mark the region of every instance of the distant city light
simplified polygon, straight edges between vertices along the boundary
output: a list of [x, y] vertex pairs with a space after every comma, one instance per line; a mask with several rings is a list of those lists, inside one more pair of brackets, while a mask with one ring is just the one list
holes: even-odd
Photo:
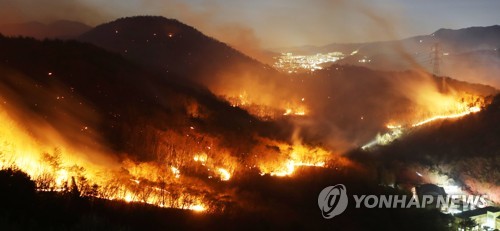
[[277, 69], [281, 71], [291, 73], [295, 73], [305, 71], [313, 71], [323, 69], [321, 64], [328, 63], [332, 63], [344, 58], [346, 56], [341, 52], [331, 52], [326, 54], [318, 53], [315, 55], [293, 55], [293, 53], [283, 53], [279, 56], [275, 57], [276, 61], [273, 66]]

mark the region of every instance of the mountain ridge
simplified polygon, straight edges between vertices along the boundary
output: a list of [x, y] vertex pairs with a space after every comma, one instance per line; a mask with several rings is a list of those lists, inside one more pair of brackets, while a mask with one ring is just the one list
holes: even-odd
[[[216, 75], [221, 73], [220, 67], [223, 63], [229, 68], [236, 66], [243, 66], [243, 68], [265, 69], [269, 67], [236, 50], [228, 45], [204, 34], [196, 29], [177, 20], [158, 16], [137, 16], [118, 19], [101, 25], [81, 35], [78, 39], [79, 41], [88, 42], [111, 51], [116, 52], [141, 64], [150, 67], [155, 67], [163, 72], [182, 73], [194, 80], [198, 81], [206, 75]], [[201, 82], [208, 83], [202, 80]]]
[[75, 38], [81, 34], [93, 28], [92, 27], [80, 22], [67, 20], [59, 20], [49, 23], [43, 23], [35, 21], [28, 22], [22, 23], [18, 23], [4, 24], [0, 25], [0, 33], [6, 36], [18, 36], [33, 37], [39, 39], [53, 38], [62, 39], [70, 39]]
[[461, 34], [466, 33], [466, 34], [474, 32], [474, 33], [495, 30], [500, 30], [500, 25], [493, 25], [489, 26], [475, 26], [464, 28], [456, 29], [440, 28], [429, 34], [421, 35], [416, 35], [404, 38], [399, 39], [395, 39], [380, 41], [361, 42], [353, 43], [349, 43], [335, 42], [324, 45], [308, 45], [291, 47], [273, 48], [269, 50], [276, 51], [289, 51], [294, 53], [303, 54], [314, 54], [319, 52], [323, 53], [339, 47], [347, 47], [351, 48], [358, 47], [362, 47], [368, 45], [388, 43], [406, 40], [418, 40], [425, 37], [435, 35], [449, 36], [450, 35]]

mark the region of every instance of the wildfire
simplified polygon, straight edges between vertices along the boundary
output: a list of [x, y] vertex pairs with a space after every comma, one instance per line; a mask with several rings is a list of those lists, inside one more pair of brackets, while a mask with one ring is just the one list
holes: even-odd
[[249, 97], [246, 91], [245, 91], [241, 93], [236, 97], [228, 98], [228, 100], [231, 104], [231, 106], [236, 107], [240, 107], [245, 106], [251, 104], [249, 98]]
[[[288, 160], [286, 163], [285, 168], [282, 169], [284, 170], [278, 170], [267, 173], [269, 174], [272, 176], [284, 177], [285, 176], [291, 176], [294, 172], [297, 166], [298, 167], [302, 166], [311, 167], [325, 167], [325, 162], [311, 163], [300, 162], [296, 162], [292, 160]], [[261, 173], [261, 175], [265, 175], [266, 173]]]
[[449, 96], [443, 97], [441, 102], [437, 103], [440, 107], [433, 113], [427, 118], [418, 121], [409, 125], [389, 124], [385, 127], [389, 130], [382, 134], [377, 134], [375, 139], [362, 146], [362, 149], [368, 149], [376, 145], [386, 145], [391, 143], [405, 134], [408, 129], [417, 127], [440, 120], [451, 119], [456, 119], [475, 113], [480, 112], [482, 107], [486, 104], [482, 98], [466, 94], [466, 95], [458, 98], [448, 97]]
[[204, 154], [198, 154], [193, 157], [193, 160], [196, 162], [200, 162], [204, 164], [205, 164], [205, 163], [207, 160], [207, 155], [203, 153]]
[[432, 122], [437, 120], [450, 119], [459, 118], [468, 115], [472, 113], [476, 113], [482, 110], [480, 109], [482, 108], [475, 106], [474, 107], [470, 107], [468, 110], [454, 114], [446, 115], [440, 115], [434, 116], [430, 118], [424, 120], [411, 125], [412, 127], [416, 127]]
[[[298, 104], [292, 103], [287, 103], [283, 115], [286, 116], [292, 115], [299, 116], [305, 116], [306, 114], [307, 109], [306, 108], [304, 104], [303, 106], [303, 103]], [[304, 98], [303, 97], [301, 101], [304, 102]]]
[[179, 169], [173, 166], [171, 166], [171, 170], [172, 172], [175, 176], [175, 178], [180, 178], [180, 173]]
[[189, 207], [187, 208], [194, 211], [201, 212], [205, 211], [207, 208], [206, 209], [203, 205], [199, 204], [200, 205], [192, 205]]
[[[197, 189], [185, 190], [185, 186], [180, 185], [193, 180], [188, 177], [181, 178], [181, 172], [178, 167], [172, 166], [164, 167], [154, 163], [135, 163], [127, 159], [121, 163], [105, 164], [96, 164], [81, 158], [85, 155], [76, 151], [69, 145], [56, 136], [50, 129], [46, 128], [47, 135], [51, 134], [53, 143], [42, 143], [33, 137], [23, 128], [16, 123], [4, 109], [0, 108], [0, 159], [0, 169], [15, 167], [25, 172], [34, 180], [39, 191], [63, 191], [74, 187], [78, 189], [80, 195], [112, 200], [145, 203], [161, 207], [186, 209], [201, 212], [210, 209], [201, 192], [208, 190], [201, 186]], [[230, 172], [223, 168], [219, 168], [223, 180], [229, 180]]]
[[256, 152], [266, 152], [267, 155], [263, 155], [257, 162], [259, 168], [262, 175], [268, 174], [272, 176], [276, 176], [280, 177], [287, 176], [292, 176], [297, 167], [325, 167], [327, 161], [331, 159], [332, 154], [324, 149], [319, 147], [311, 147], [298, 143], [292, 145], [264, 139], [262, 141], [268, 145], [266, 146], [274, 146], [278, 148], [279, 152], [274, 154], [272, 150], [256, 150]]
[[227, 170], [222, 168], [218, 168], [218, 172], [220, 173], [221, 179], [221, 180], [226, 181], [227, 181], [231, 178], [231, 174]]
[[[74, 186], [78, 189], [81, 195], [111, 200], [145, 203], [161, 207], [185, 209], [196, 211], [213, 211], [214, 203], [208, 198], [218, 198], [212, 195], [216, 192], [210, 182], [219, 182], [230, 181], [241, 166], [240, 160], [215, 137], [201, 133], [191, 123], [184, 132], [166, 131], [154, 131], [159, 137], [153, 152], [154, 159], [147, 162], [142, 162], [131, 159], [113, 160], [108, 163], [94, 163], [84, 158], [87, 154], [63, 140], [62, 135], [45, 127], [40, 128], [47, 132], [50, 143], [43, 143], [29, 134], [25, 127], [20, 126], [4, 109], [0, 107], [0, 168], [15, 166], [28, 173], [37, 184], [38, 190], [45, 191], [62, 191]], [[338, 157], [321, 147], [309, 146], [295, 139], [292, 144], [261, 138], [245, 160], [246, 167], [258, 169], [261, 174], [279, 177], [292, 176], [302, 167], [312, 167], [321, 168], [331, 166], [332, 160]], [[430, 118], [415, 123], [386, 125], [389, 132], [378, 136], [370, 145], [379, 144], [383, 145], [391, 142], [403, 135], [406, 129], [423, 125], [439, 119], [456, 118], [480, 111], [482, 106], [465, 101], [455, 101], [451, 110], [438, 110], [429, 114]], [[304, 116], [309, 114], [306, 98], [287, 99], [274, 108], [274, 116], [280, 118], [284, 116]], [[253, 105], [244, 91], [233, 105], [248, 108]], [[194, 103], [189, 111], [195, 117], [202, 116]], [[92, 130], [92, 125], [80, 124], [82, 133]]]
[[289, 99], [278, 102], [273, 101], [268, 98], [263, 99], [258, 97], [253, 96], [247, 93], [247, 91], [243, 91], [239, 93], [234, 93], [227, 95], [223, 96], [228, 102], [232, 107], [237, 107], [241, 108], [245, 110], [251, 114], [262, 119], [276, 119], [282, 116], [306, 116], [308, 113], [308, 108], [305, 102], [305, 98]]
[[[211, 172], [209, 171], [212, 169], [216, 169], [215, 174], [219, 175], [219, 176], [222, 181], [226, 181], [230, 180], [232, 173], [228, 170], [227, 169], [222, 167], [218, 167], [211, 159], [209, 162], [208, 156], [205, 152], [200, 154], [196, 154], [193, 158], [194, 161], [197, 162], [201, 163], [201, 165], [207, 167], [207, 171]], [[208, 177], [211, 178], [211, 176]]]
[[291, 115], [302, 116], [306, 115], [306, 114], [305, 110], [301, 109], [299, 109], [295, 111], [292, 109], [291, 108], [287, 108], [283, 114], [285, 116]]

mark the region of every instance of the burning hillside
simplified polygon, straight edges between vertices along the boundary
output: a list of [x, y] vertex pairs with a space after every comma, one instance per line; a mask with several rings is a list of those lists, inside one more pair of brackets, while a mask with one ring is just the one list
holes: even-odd
[[[444, 116], [463, 113], [468, 110], [467, 104], [471, 101], [495, 94], [496, 90], [490, 87], [463, 83], [450, 79], [437, 78], [429, 74], [413, 60], [405, 60], [414, 64], [411, 71], [399, 72], [384, 72], [350, 66], [333, 66], [324, 68], [313, 73], [283, 74], [257, 62], [234, 50], [177, 21], [158, 17], [132, 17], [117, 20], [100, 26], [80, 37], [82, 41], [90, 42], [105, 49], [120, 53], [131, 60], [138, 62], [159, 73], [176, 73], [167, 77], [185, 81], [190, 80], [205, 86], [212, 92], [227, 101], [231, 105], [245, 110], [254, 116], [266, 121], [286, 121], [294, 125], [288, 131], [301, 130], [299, 136], [307, 143], [320, 142], [335, 152], [341, 152], [363, 145], [384, 129], [386, 123], [413, 124], [437, 116]], [[175, 36], [169, 37], [167, 32], [175, 31]], [[195, 66], [198, 68], [190, 68], [186, 66]], [[291, 134], [284, 138], [289, 139]]]
[[[274, 214], [279, 208], [296, 217], [302, 217], [298, 208], [309, 206], [301, 204], [329, 181], [345, 180], [354, 191], [407, 193], [377, 178], [387, 173], [378, 170], [397, 158], [389, 154], [386, 158], [380, 151], [398, 147], [399, 140], [412, 140], [413, 135], [442, 123], [474, 117], [488, 112], [492, 95], [497, 93], [496, 89], [431, 75], [418, 66], [403, 72], [378, 71], [360, 67], [335, 65], [316, 70], [312, 73], [281, 73], [256, 61], [180, 22], [159, 17], [137, 17], [123, 19], [100, 26], [81, 36], [81, 40], [92, 43], [97, 46], [74, 41], [38, 41], [33, 39], [0, 37], [0, 122], [0, 169], [24, 171], [35, 184], [36, 194], [52, 193], [108, 202], [196, 211], [217, 216], [236, 216], [241, 212], [254, 215], [263, 212]], [[433, 171], [409, 162], [404, 165], [431, 179]], [[397, 173], [401, 166], [391, 166]], [[351, 224], [350, 217], [343, 221]], [[462, 178], [470, 184], [470, 178]]]
[[[63, 192], [76, 187], [82, 196], [131, 202], [140, 202], [163, 207], [187, 209], [201, 211], [220, 211], [235, 201], [227, 182], [251, 172], [256, 172], [262, 175], [290, 176], [299, 168], [305, 166], [347, 166], [350, 162], [319, 146], [312, 146], [301, 142], [298, 138], [291, 142], [276, 135], [264, 135], [280, 126], [271, 122], [264, 123], [206, 93], [185, 94], [194, 90], [176, 86], [182, 90], [162, 87], [163, 96], [158, 95], [159, 89], [152, 88], [159, 80], [153, 75], [141, 75], [141, 85], [135, 84], [135, 88], [129, 88], [127, 81], [131, 82], [139, 69], [129, 68], [130, 74], [117, 90], [108, 82], [120, 76], [102, 77], [97, 68], [85, 58], [69, 60], [68, 64], [60, 66], [53, 61], [58, 59], [37, 59], [51, 52], [62, 56], [73, 55], [59, 49], [79, 49], [77, 44], [46, 41], [43, 43], [28, 39], [14, 39], [2, 38], [3, 45], [9, 47], [3, 55], [9, 62], [3, 64], [1, 91], [2, 101], [1, 154], [2, 168], [14, 167], [26, 172], [37, 183], [37, 190]], [[32, 69], [26, 70], [19, 68], [22, 61], [13, 55], [28, 45], [41, 49], [33, 53]], [[87, 51], [89, 59], [96, 54], [108, 57], [107, 62], [121, 63], [125, 61], [90, 47]], [[73, 75], [92, 75], [94, 82], [79, 82]], [[249, 134], [230, 137], [232, 126]], [[129, 98], [118, 94], [124, 90], [140, 98]], [[115, 68], [111, 72], [120, 72], [120, 65], [113, 64], [107, 68]], [[224, 121], [226, 127], [217, 125], [219, 119], [235, 117]], [[144, 114], [139, 110], [156, 111], [154, 116]], [[173, 103], [169, 97], [180, 100]], [[238, 140], [233, 145], [229, 140]], [[129, 105], [136, 105], [134, 110]], [[199, 98], [196, 94], [205, 96]]]
[[26, 172], [36, 182], [38, 191], [66, 191], [72, 188], [77, 188], [82, 196], [130, 202], [140, 202], [163, 207], [187, 209], [198, 211], [220, 211], [233, 202], [230, 195], [225, 195], [225, 190], [212, 186], [231, 179], [234, 174], [244, 174], [255, 169], [263, 175], [268, 173], [272, 176], [291, 176], [297, 167], [306, 166], [328, 167], [331, 163], [337, 166], [348, 166], [348, 161], [320, 148], [311, 148], [301, 144], [293, 145], [271, 140], [261, 140], [262, 144], [254, 149], [246, 160], [240, 161], [226, 149], [215, 139], [192, 130], [185, 135], [174, 132], [163, 132], [157, 146], [156, 159], [146, 162], [127, 159], [121, 160], [109, 160], [105, 163], [95, 163], [96, 156], [110, 155], [90, 149], [79, 150], [61, 139], [65, 136], [47, 126], [38, 125], [37, 129], [42, 129], [48, 142], [42, 142], [31, 135], [29, 131], [17, 123], [9, 114], [6, 109], [2, 107], [1, 119], [4, 123], [0, 129], [0, 169], [14, 167]]
[[[349, 135], [339, 122], [345, 121], [347, 115], [354, 116], [361, 126], [367, 120], [376, 132], [378, 121], [387, 123], [398, 110], [403, 111], [397, 118], [417, 118], [416, 126], [443, 117], [459, 117], [475, 111], [486, 104], [481, 96], [468, 95], [455, 90], [441, 93], [431, 84], [415, 90], [427, 96], [418, 98], [403, 94], [391, 97], [385, 93], [376, 96], [381, 100], [371, 102], [363, 114], [349, 106], [352, 102], [340, 100], [360, 92], [354, 87], [353, 91], [331, 92], [326, 101], [318, 99], [331, 88], [324, 84], [325, 80], [330, 86], [347, 85], [344, 75], [349, 75], [360, 80], [374, 83], [382, 88], [368, 94], [390, 90], [396, 84], [400, 87], [417, 77], [413, 74], [393, 80], [382, 74], [362, 69], [330, 70], [321, 71], [307, 80], [302, 76], [294, 76], [284, 83], [282, 93], [292, 97], [282, 101], [282, 108], [273, 108], [272, 102], [281, 100], [270, 98], [269, 104], [259, 104], [262, 97], [253, 98], [250, 93], [239, 94], [238, 101], [233, 101], [231, 106], [220, 102], [215, 106], [194, 98], [190, 100], [182, 99], [184, 93], [168, 93], [170, 97], [181, 98], [183, 103], [168, 105], [169, 110], [179, 110], [171, 118], [181, 119], [167, 123], [153, 122], [169, 116], [157, 115], [146, 121], [139, 111], [128, 112], [120, 103], [112, 105], [103, 102], [116, 102], [112, 97], [114, 90], [102, 79], [95, 83], [102, 96], [91, 95], [86, 85], [79, 85], [66, 75], [79, 69], [62, 69], [56, 68], [37, 77], [36, 67], [34, 73], [4, 70], [2, 119], [4, 123], [1, 130], [3, 168], [14, 166], [28, 173], [37, 182], [37, 189], [43, 191], [64, 191], [76, 186], [82, 195], [104, 199], [146, 203], [162, 207], [188, 209], [200, 211], [220, 211], [236, 201], [227, 182], [252, 172], [273, 176], [293, 176], [297, 169], [302, 167], [343, 168], [354, 165], [347, 159], [340, 156], [345, 147], [335, 145], [341, 143], [352, 145], [352, 138], [359, 137], [355, 130]], [[290, 120], [296, 131], [288, 136], [288, 140], [263, 134], [267, 133], [281, 133], [274, 130], [266, 131], [249, 127], [250, 137], [237, 136], [236, 144], [228, 144], [227, 131], [212, 131], [210, 125], [204, 125], [228, 113], [233, 113], [234, 107], [240, 107], [254, 113], [252, 107], [270, 107], [277, 113], [264, 115], [269, 124]], [[167, 98], [159, 97], [157, 92], [151, 100], [150, 85], [157, 79], [152, 77], [143, 82], [145, 89], [129, 87], [129, 91], [144, 94], [140, 100], [132, 99], [128, 103], [140, 105], [152, 100], [148, 105], [164, 111]], [[307, 133], [317, 126], [325, 126], [325, 115], [333, 115], [327, 123], [340, 128], [335, 131], [343, 131], [344, 135], [337, 135], [326, 145], [313, 145], [314, 140], [323, 140], [330, 132], [320, 135]], [[374, 120], [370, 119], [385, 107], [389, 114]], [[321, 83], [327, 87], [312, 93], [306, 91]], [[74, 104], [89, 113], [84, 114], [72, 113]], [[259, 128], [259, 119], [241, 113]], [[17, 59], [7, 56], [10, 60], [8, 66], [16, 69]], [[36, 101], [24, 96], [28, 90], [37, 95]], [[362, 72], [371, 74], [372, 79], [359, 77]], [[38, 45], [35, 41], [18, 40], [17, 42]], [[104, 121], [113, 125], [101, 131]], [[126, 132], [112, 139], [106, 135]], [[408, 108], [414, 108], [422, 113], [420, 117]], [[245, 92], [257, 92], [257, 88], [249, 88]], [[56, 48], [61, 44], [44, 42]], [[340, 112], [336, 108], [343, 109], [341, 117], [335, 117]], [[116, 149], [109, 145], [110, 141], [115, 142]], [[71, 84], [68, 91], [64, 90], [67, 83]], [[135, 121], [135, 127], [125, 121]], [[108, 109], [115, 112], [103, 115]], [[290, 77], [276, 76], [276, 80]], [[13, 44], [16, 40], [3, 39]], [[92, 101], [102, 97], [105, 101]], [[61, 46], [74, 46], [69, 43]], [[44, 65], [55, 65], [49, 62]]]
[[[411, 182], [424, 182], [433, 183], [448, 188], [472, 194], [479, 194], [488, 195], [488, 199], [498, 204], [499, 199], [498, 190], [498, 170], [498, 156], [496, 152], [491, 150], [497, 150], [498, 126], [492, 125], [497, 118], [499, 110], [499, 97], [497, 96], [491, 100], [489, 105], [477, 112], [473, 112], [469, 115], [448, 120], [435, 120], [431, 123], [415, 128], [407, 128], [409, 135], [399, 138], [397, 142], [392, 142], [374, 149], [369, 149], [365, 154], [351, 153], [354, 158], [363, 161], [369, 162], [374, 158], [383, 166], [385, 173], [381, 174], [382, 181], [388, 184], [393, 184], [397, 182], [404, 184]], [[392, 127], [393, 131], [402, 127]]]

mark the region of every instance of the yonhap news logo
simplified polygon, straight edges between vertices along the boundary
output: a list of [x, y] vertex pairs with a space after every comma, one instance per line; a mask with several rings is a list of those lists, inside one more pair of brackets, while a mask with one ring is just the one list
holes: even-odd
[[318, 197], [318, 204], [322, 212], [322, 216], [326, 219], [330, 219], [344, 212], [347, 207], [348, 203], [348, 199], [347, 195], [346, 188], [343, 184], [338, 184], [334, 186], [329, 186], [323, 189], [320, 193]]
[[[476, 208], [488, 207], [487, 196], [483, 195], [423, 195], [419, 196], [415, 195], [412, 196], [408, 195], [352, 195], [352, 198], [355, 204], [354, 208], [358, 209], [361, 208], [371, 209], [380, 208], [433, 208], [449, 210], [457, 210], [461, 207], [468, 206]], [[338, 185], [325, 187], [319, 194], [318, 199], [318, 205], [321, 211], [323, 218], [330, 219], [343, 213], [347, 208], [349, 202], [349, 198], [347, 194], [347, 189], [345, 185], [341, 184], [336, 184]]]

